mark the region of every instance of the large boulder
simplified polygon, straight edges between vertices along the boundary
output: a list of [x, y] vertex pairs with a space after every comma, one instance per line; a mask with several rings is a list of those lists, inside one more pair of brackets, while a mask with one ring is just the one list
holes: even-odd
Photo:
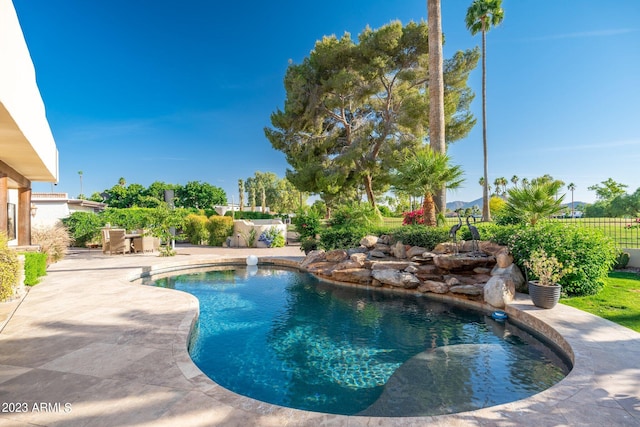
[[324, 250], [314, 250], [310, 252], [309, 253], [301, 263], [300, 266], [303, 269], [307, 269], [307, 268], [310, 264], [318, 262], [323, 261], [326, 259], [326, 254]]
[[368, 248], [364, 246], [360, 246], [356, 248], [350, 248], [347, 250], [347, 254], [350, 256], [357, 253], [362, 253], [367, 254], [368, 252]]
[[517, 265], [512, 263], [512, 264], [505, 268], [501, 268], [496, 265], [491, 272], [491, 276], [501, 276], [505, 278], [505, 281], [512, 281], [517, 292], [528, 292], [528, 288], [524, 277], [522, 273]]
[[372, 276], [381, 283], [395, 287], [399, 287], [407, 289], [415, 289], [420, 285], [420, 281], [413, 274], [397, 270], [372, 270]]
[[510, 280], [509, 276], [494, 276], [484, 285], [484, 301], [496, 308], [503, 308], [514, 299], [515, 292], [515, 286], [513, 280]]
[[358, 267], [363, 267], [368, 256], [364, 253], [354, 253], [350, 255], [350, 260], [358, 264], [360, 266]]

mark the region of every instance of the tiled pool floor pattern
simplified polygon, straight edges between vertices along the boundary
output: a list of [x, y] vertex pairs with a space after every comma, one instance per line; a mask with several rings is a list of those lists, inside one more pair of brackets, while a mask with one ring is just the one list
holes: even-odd
[[1, 426], [319, 426], [640, 426], [640, 334], [570, 307], [559, 305], [552, 310], [540, 310], [531, 305], [525, 295], [511, 306], [533, 315], [557, 331], [568, 341], [575, 355], [574, 370], [557, 385], [528, 399], [475, 411], [445, 416], [414, 418], [386, 418], [328, 415], [273, 406], [237, 395], [219, 386], [201, 373], [188, 356], [186, 342], [197, 311], [197, 301], [189, 294], [133, 284], [128, 279], [143, 272], [178, 264], [198, 264], [223, 258], [245, 258], [249, 253], [294, 261], [301, 254], [297, 246], [265, 251], [187, 247], [180, 248], [177, 257], [165, 258], [149, 255], [106, 256], [98, 251], [78, 251], [51, 267], [44, 281], [32, 289], [12, 314], [16, 304], [0, 303], [0, 371], [0, 422]]

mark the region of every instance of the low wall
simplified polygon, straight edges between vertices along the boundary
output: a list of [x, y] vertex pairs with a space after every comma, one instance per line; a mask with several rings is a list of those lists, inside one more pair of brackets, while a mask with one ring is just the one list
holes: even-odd
[[623, 249], [623, 251], [629, 253], [630, 257], [630, 259], [628, 265], [630, 267], [640, 268], [640, 249]]
[[272, 227], [276, 227], [286, 239], [287, 227], [280, 219], [264, 219], [260, 220], [234, 220], [234, 230], [233, 235], [230, 240], [230, 246], [235, 247], [248, 247], [247, 239], [251, 229], [255, 229], [255, 241], [253, 247], [261, 248], [265, 248], [267, 247], [265, 243], [258, 240], [261, 234]]

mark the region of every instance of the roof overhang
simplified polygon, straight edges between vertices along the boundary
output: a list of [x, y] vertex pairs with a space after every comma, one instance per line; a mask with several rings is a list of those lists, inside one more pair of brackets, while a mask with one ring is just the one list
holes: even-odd
[[10, 187], [23, 187], [32, 181], [58, 182], [58, 151], [46, 117], [45, 108], [36, 81], [35, 71], [12, 1], [0, 0], [0, 61], [11, 66], [0, 67], [0, 173], [9, 177]]

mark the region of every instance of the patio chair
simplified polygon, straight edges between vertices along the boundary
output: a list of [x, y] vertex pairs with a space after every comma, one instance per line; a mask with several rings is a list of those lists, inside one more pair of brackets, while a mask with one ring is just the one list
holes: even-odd
[[102, 228], [102, 252], [105, 254], [110, 251], [110, 238], [109, 234], [110, 228]]
[[109, 250], [110, 254], [117, 253], [122, 253], [123, 255], [126, 253], [130, 253], [131, 247], [131, 240], [125, 237], [126, 230], [122, 229], [112, 229], [109, 231], [110, 243], [110, 248]]

